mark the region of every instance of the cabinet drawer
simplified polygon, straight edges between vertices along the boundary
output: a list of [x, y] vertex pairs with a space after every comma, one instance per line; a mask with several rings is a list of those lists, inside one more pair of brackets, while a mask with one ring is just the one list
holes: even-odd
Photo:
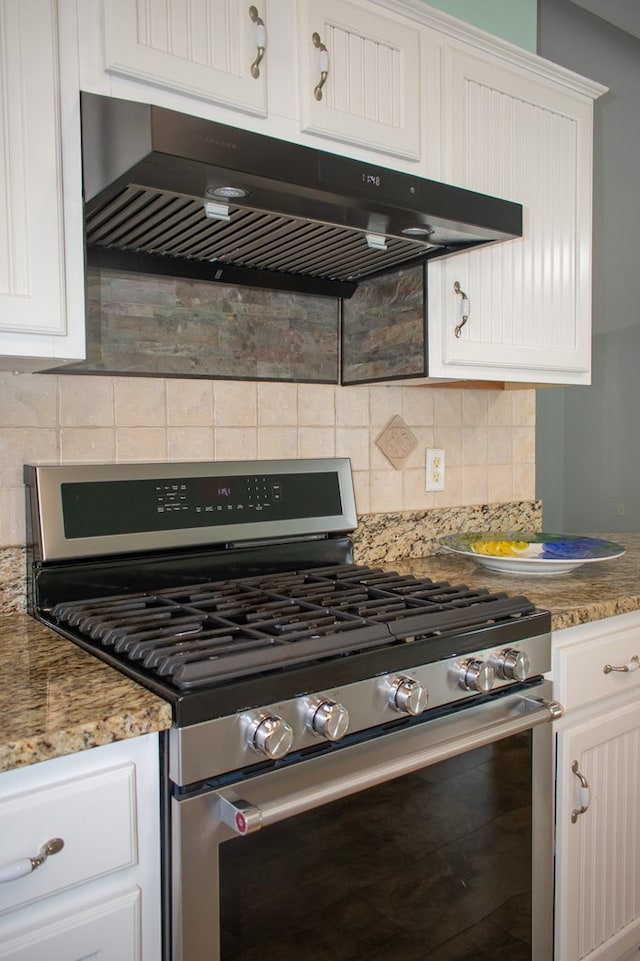
[[[635, 669], [636, 659], [640, 659], [640, 618], [634, 614], [601, 621], [596, 625], [585, 625], [563, 631], [554, 637], [553, 667], [555, 696], [567, 710], [581, 706], [608, 696], [634, 691], [640, 691], [640, 669]], [[612, 670], [608, 668], [623, 668], [623, 670]]]
[[39, 789], [4, 794], [0, 799], [0, 868], [13, 862], [37, 856], [41, 848], [50, 838], [61, 838], [65, 845], [59, 853], [49, 857], [32, 873], [0, 884], [0, 914], [18, 907], [130, 866], [137, 862], [137, 847], [135, 789], [135, 765], [126, 763], [93, 774], [61, 779]]

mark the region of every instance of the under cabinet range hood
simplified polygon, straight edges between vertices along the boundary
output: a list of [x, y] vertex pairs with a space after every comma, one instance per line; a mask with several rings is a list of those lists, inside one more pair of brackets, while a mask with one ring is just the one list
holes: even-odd
[[343, 297], [351, 297], [361, 279], [476, 246], [510, 239], [522, 235], [522, 208], [519, 204], [150, 105], [83, 93], [81, 98], [85, 224], [88, 265]]

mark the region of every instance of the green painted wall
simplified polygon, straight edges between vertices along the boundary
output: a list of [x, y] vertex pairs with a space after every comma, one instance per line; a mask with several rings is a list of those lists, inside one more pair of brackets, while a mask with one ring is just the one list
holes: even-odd
[[429, 5], [502, 38], [535, 53], [537, 44], [537, 0], [428, 0]]

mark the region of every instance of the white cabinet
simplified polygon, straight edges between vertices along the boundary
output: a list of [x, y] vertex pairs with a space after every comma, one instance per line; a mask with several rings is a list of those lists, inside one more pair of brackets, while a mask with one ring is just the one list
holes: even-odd
[[[519, 382], [589, 384], [591, 360], [591, 257], [592, 119], [593, 97], [603, 89], [587, 83], [572, 87], [560, 69], [554, 82], [547, 69], [538, 76], [534, 62], [526, 69], [454, 44], [443, 50], [442, 110], [444, 126], [443, 178], [469, 188], [523, 203], [523, 238], [429, 265], [430, 337], [430, 372], [432, 376]], [[455, 288], [456, 282], [469, 300], [468, 320], [456, 336], [456, 327], [461, 321], [461, 298]]]
[[[61, 0], [77, 7], [80, 48], [80, 79], [83, 90], [150, 102], [291, 140], [317, 144], [320, 137], [412, 161], [421, 158], [423, 123], [428, 112], [422, 80], [437, 77], [437, 62], [428, 57], [425, 71], [422, 62], [426, 32], [416, 23], [363, 0], [266, 0], [251, 4], [228, 0], [187, 0], [179, 5], [157, 0]], [[433, 116], [432, 128], [436, 128], [440, 118]]]
[[208, 100], [262, 116], [267, 111], [266, 64], [263, 57], [266, 40], [267, 0], [257, 0], [256, 5], [236, 0], [185, 0], [177, 5], [166, 0], [107, 0], [101, 5], [104, 22], [104, 54], [106, 71], [150, 84], [156, 84], [193, 97]]
[[[56, 0], [3, 0], [0, 9], [0, 115], [0, 220], [4, 228], [0, 231], [0, 352], [11, 366], [24, 367], [19, 358], [80, 358], [84, 356], [82, 269], [82, 226], [79, 194], [74, 205], [71, 192], [68, 205], [63, 199], [63, 180], [75, 174], [75, 184], [79, 183], [79, 135], [71, 134], [69, 164], [63, 165], [61, 132], [68, 117], [67, 104], [60, 95], [60, 70], [73, 71], [73, 62], [59, 65], [57, 6]], [[77, 259], [70, 263], [72, 252]]]
[[[157, 735], [149, 735], [0, 774], [0, 958], [15, 961], [77, 961], [96, 956], [108, 961], [156, 961], [160, 956], [160, 921], [159, 784]], [[52, 839], [60, 839], [56, 850], [31, 872], [23, 873], [29, 858], [37, 857]]]
[[418, 160], [421, 155], [421, 126], [426, 118], [426, 90], [423, 94], [421, 43], [423, 32], [416, 23], [386, 14], [379, 7], [345, 0], [298, 0], [298, 45], [300, 64], [301, 129], [386, 153]]
[[640, 950], [640, 701], [640, 672], [635, 668], [640, 654], [640, 614], [633, 613], [562, 631], [554, 636], [554, 693], [567, 710], [557, 729], [556, 958], [560, 961], [623, 961]]

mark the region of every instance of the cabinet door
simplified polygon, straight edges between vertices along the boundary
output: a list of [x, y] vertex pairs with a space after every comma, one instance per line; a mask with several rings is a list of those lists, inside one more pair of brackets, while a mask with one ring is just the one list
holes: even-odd
[[[444, 178], [469, 188], [524, 204], [523, 238], [435, 263], [430, 269], [430, 304], [433, 323], [429, 369], [432, 375], [548, 383], [589, 383], [590, 362], [591, 198], [592, 172], [592, 100], [517, 68], [477, 57], [462, 49], [446, 48], [443, 59]], [[460, 322], [461, 297], [453, 290], [456, 280], [467, 295], [470, 307], [468, 320], [457, 337], [454, 330]]]
[[[564, 729], [558, 736], [558, 792], [556, 882], [556, 957], [565, 961], [588, 958], [592, 961], [619, 961], [640, 945], [640, 704], [631, 702], [621, 707], [594, 714], [591, 719]], [[588, 803], [583, 813], [577, 813], [582, 805], [579, 774], [588, 782]]]
[[257, 64], [258, 47], [267, 31], [259, 22], [267, 23], [266, 0], [256, 0], [255, 4], [233, 0], [186, 0], [178, 4], [170, 0], [103, 0], [106, 69], [118, 75], [158, 85], [188, 95], [228, 106], [261, 116], [266, 115], [266, 59]]
[[[350, 0], [298, 0], [298, 38], [300, 69], [301, 126], [304, 130], [402, 157], [419, 159], [421, 152], [421, 27], [391, 14], [385, 16]], [[322, 81], [323, 70], [327, 77]]]
[[85, 961], [98, 958], [102, 961], [140, 961], [140, 890], [133, 889], [119, 897], [89, 905], [73, 913], [61, 911], [58, 918], [40, 923], [31, 921], [26, 929], [3, 940], [0, 946], [0, 958], [4, 961]]
[[61, 190], [61, 159], [59, 137], [60, 109], [58, 92], [57, 35], [55, 19], [56, 4], [47, 0], [3, 0], [0, 10], [0, 211], [0, 331], [22, 333], [46, 333], [60, 335], [65, 333], [63, 233]]

